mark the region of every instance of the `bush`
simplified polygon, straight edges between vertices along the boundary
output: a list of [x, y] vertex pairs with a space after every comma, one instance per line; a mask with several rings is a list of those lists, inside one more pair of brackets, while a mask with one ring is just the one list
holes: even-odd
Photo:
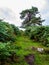
[[24, 34], [28, 36], [30, 36], [31, 27], [30, 29], [30, 27], [26, 29]]
[[4, 62], [8, 59], [6, 58], [10, 58], [12, 61], [15, 53], [16, 55], [17, 49], [17, 48], [15, 44], [12, 44], [9, 42], [5, 43], [0, 43], [0, 58], [1, 64], [6, 63]]
[[32, 26], [34, 27], [30, 27], [26, 29], [25, 33], [27, 33], [27, 34], [30, 38], [31, 39], [32, 39], [38, 42], [42, 42], [44, 46], [45, 44], [45, 47], [48, 43], [49, 44], [48, 38], [49, 36], [49, 26]]
[[[42, 44], [46, 46], [48, 44], [48, 40], [47, 37], [48, 39], [49, 29], [47, 27], [41, 26], [37, 28], [33, 31], [32, 31], [34, 38], [34, 40], [44, 43]], [[31, 36], [32, 38], [32, 35]]]
[[48, 47], [49, 47], [49, 44], [45, 45]]
[[12, 24], [11, 25], [12, 27], [15, 35], [20, 35], [21, 34], [19, 28]]
[[10, 41], [14, 41], [15, 39], [15, 37], [13, 33], [14, 33], [14, 32], [10, 24], [6, 23], [7, 22], [0, 21], [0, 41], [5, 42]]

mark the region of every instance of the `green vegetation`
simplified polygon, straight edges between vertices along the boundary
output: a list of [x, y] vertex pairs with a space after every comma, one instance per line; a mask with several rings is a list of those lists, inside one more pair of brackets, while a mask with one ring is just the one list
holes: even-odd
[[39, 16], [39, 12], [37, 7], [32, 7], [31, 9], [27, 9], [22, 11], [20, 14], [21, 14], [20, 18], [25, 20], [22, 22], [22, 27], [26, 27], [25, 28], [29, 26], [36, 25], [42, 25], [42, 22], [46, 20], [42, 20], [40, 16], [39, 17], [35, 16], [38, 14]]
[[[0, 37], [0, 39], [2, 39], [2, 40], [0, 40], [0, 65], [6, 65], [9, 64], [9, 65], [29, 65], [25, 59], [26, 56], [28, 56], [29, 54], [34, 54], [35, 57], [35, 60], [34, 63], [35, 65], [39, 65], [40, 64], [41, 65], [45, 64], [45, 65], [49, 65], [49, 55], [48, 55], [49, 54], [49, 47], [46, 47], [44, 45], [42, 45], [42, 42], [39, 42], [39, 41], [34, 41], [34, 39], [30, 39], [30, 38], [32, 35], [31, 36], [32, 32], [35, 32], [33, 34], [35, 33], [36, 34], [35, 36], [37, 35], [37, 32], [39, 32], [40, 31], [40, 33], [42, 33], [42, 31], [40, 31], [40, 29], [42, 30], [44, 28], [44, 32], [43, 33], [45, 32], [45, 27], [43, 27], [41, 28], [41, 27], [33, 27], [33, 30], [32, 27], [30, 27], [25, 30], [25, 32], [24, 31], [20, 31], [16, 26], [13, 25], [11, 26], [10, 24], [4, 22], [0, 22], [0, 24], [2, 24], [2, 25], [0, 25], [0, 28], [2, 26], [1, 30], [0, 30], [2, 33], [6, 33], [6, 34], [3, 34], [4, 36], [1, 35], [0, 36], [2, 36], [2, 37]], [[10, 34], [12, 35], [11, 38], [13, 37], [13, 38], [16, 38], [14, 39], [15, 41], [12, 40], [11, 39], [8, 40], [8, 39], [7, 39], [4, 37], [7, 34], [7, 35], [9, 35], [9, 36], [7, 36], [9, 38]], [[37, 51], [37, 48], [42, 48], [45, 50], [42, 54]], [[49, 29], [48, 29], [49, 27], [46, 27], [46, 31], [48, 31], [49, 32]], [[8, 25], [8, 30], [6, 26]], [[45, 38], [49, 39], [48, 37]], [[39, 29], [38, 31], [36, 30]], [[4, 28], [3, 26], [5, 26]], [[12, 26], [14, 26], [13, 28]], [[16, 33], [16, 31], [18, 32]], [[5, 40], [3, 41], [3, 39]], [[35, 51], [34, 49], [36, 49]], [[13, 30], [16, 29], [16, 30]], [[48, 32], [47, 35], [48, 35]], [[7, 24], [5, 25], [5, 24]], [[2, 30], [2, 29], [4, 29]], [[9, 32], [8, 31], [9, 30]], [[23, 34], [21, 35], [21, 34]], [[26, 35], [26, 34], [28, 34]], [[35, 48], [33, 49], [33, 48]], [[3, 24], [4, 24], [4, 25]], [[2, 26], [3, 25], [3, 26]], [[3, 32], [4, 31], [4, 32]], [[7, 33], [8, 32], [8, 33]], [[31, 33], [31, 34], [30, 33]], [[2, 39], [3, 38], [3, 39]]]
[[[39, 48], [37, 47], [42, 48], [46, 49], [44, 50], [49, 50], [49, 46], [48, 48], [42, 45], [40, 44], [42, 43], [36, 42], [35, 42], [29, 39], [28, 37], [24, 36], [25, 37], [21, 36], [23, 37], [18, 37], [17, 40], [16, 44], [17, 43], [16, 45], [20, 47], [22, 49], [18, 50], [17, 55], [20, 56], [21, 59], [18, 61], [20, 61], [20, 65], [23, 65], [24, 61], [23, 61], [25, 56], [29, 55], [30, 54], [34, 54], [35, 56], [35, 65], [49, 65], [49, 54], [45, 53], [45, 52], [41, 54], [42, 53], [37, 52], [35, 49], [35, 52], [32, 48], [32, 47]], [[23, 62], [21, 62], [22, 59]], [[17, 64], [19, 65], [19, 63]], [[26, 62], [25, 61], [25, 63], [26, 63]], [[24, 63], [24, 65], [25, 65], [25, 64]], [[28, 65], [28, 64], [27, 63], [27, 65]]]
[[49, 39], [48, 41], [49, 33], [49, 26], [31, 26], [33, 27], [29, 27], [25, 30], [25, 34], [29, 36], [31, 40], [32, 38], [34, 41], [41, 42], [44, 46], [48, 46], [49, 44]]
[[12, 24], [11, 25], [11, 26], [14, 32], [14, 34], [19, 36], [20, 34], [21, 36], [21, 33], [19, 29], [19, 28]]
[[[24, 19], [24, 20], [22, 24], [22, 28], [24, 25], [25, 29], [24, 31], [19, 29], [19, 28], [12, 24], [6, 23], [2, 20], [0, 20], [0, 65], [49, 65], [49, 26], [41, 26], [43, 21], [44, 21], [43, 19], [42, 21], [40, 17], [36, 17], [36, 14], [40, 13], [38, 12], [38, 8], [34, 7], [30, 8], [32, 9], [28, 9], [21, 12], [21, 18]], [[25, 19], [26, 13], [28, 17], [26, 17]]]
[[0, 43], [0, 57], [1, 65], [4, 65], [2, 64], [6, 62], [4, 61], [6, 61], [8, 57], [12, 57], [10, 58], [13, 59], [12, 55], [13, 57], [15, 53], [16, 55], [16, 45], [12, 44], [9, 42], [7, 43]]
[[2, 21], [0, 21], [0, 41], [4, 42], [11, 41], [9, 40], [14, 41], [13, 29], [12, 28], [9, 24]]

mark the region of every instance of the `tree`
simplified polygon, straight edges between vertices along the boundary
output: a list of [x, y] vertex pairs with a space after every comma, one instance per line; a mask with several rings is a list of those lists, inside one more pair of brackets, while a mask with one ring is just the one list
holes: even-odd
[[45, 20], [41, 20], [41, 19], [40, 15], [39, 17], [36, 17], [36, 14], [39, 14], [38, 9], [39, 8], [33, 7], [31, 9], [27, 9], [22, 11], [20, 14], [21, 14], [20, 18], [25, 20], [22, 22], [22, 27], [29, 26], [31, 26], [33, 24], [34, 25], [39, 24], [37, 25], [42, 25], [42, 22]]

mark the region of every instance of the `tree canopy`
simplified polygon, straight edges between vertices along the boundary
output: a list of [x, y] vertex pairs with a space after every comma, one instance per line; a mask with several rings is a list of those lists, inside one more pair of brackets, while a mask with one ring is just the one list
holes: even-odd
[[31, 9], [27, 9], [22, 11], [20, 14], [21, 15], [20, 18], [23, 19], [22, 26], [23, 27], [35, 25], [42, 25], [42, 22], [45, 20], [42, 20], [40, 16], [38, 17], [35, 15], [39, 14], [38, 9], [37, 7], [32, 7]]

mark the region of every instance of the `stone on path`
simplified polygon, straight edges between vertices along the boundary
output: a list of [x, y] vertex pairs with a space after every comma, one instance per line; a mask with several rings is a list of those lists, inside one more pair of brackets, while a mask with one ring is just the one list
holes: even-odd
[[30, 65], [34, 65], [34, 59], [35, 59], [33, 54], [30, 54], [26, 56], [25, 57], [26, 62]]

